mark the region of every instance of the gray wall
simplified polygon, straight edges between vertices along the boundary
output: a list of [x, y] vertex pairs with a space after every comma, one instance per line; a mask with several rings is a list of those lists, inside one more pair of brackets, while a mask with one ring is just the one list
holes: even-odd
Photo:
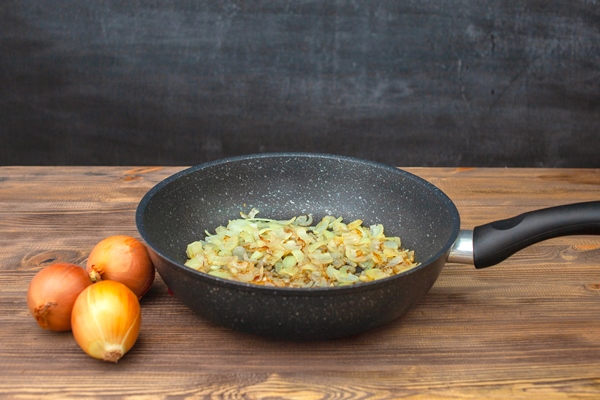
[[421, 1], [253, 1], [159, 0], [115, 1], [63, 0], [45, 1], [1, 0], [0, 11], [0, 165], [22, 164], [191, 165], [226, 156], [271, 151], [314, 151], [355, 156], [401, 166], [469, 166], [600, 167], [598, 139], [600, 124], [600, 0], [548, 1], [425, 0]]

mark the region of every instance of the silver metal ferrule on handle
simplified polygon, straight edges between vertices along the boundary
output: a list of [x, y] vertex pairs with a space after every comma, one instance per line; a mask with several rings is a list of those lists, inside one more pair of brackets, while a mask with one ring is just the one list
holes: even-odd
[[452, 246], [448, 257], [446, 262], [454, 263], [469, 264], [474, 265], [473, 250], [473, 230], [461, 230], [458, 235], [457, 239]]

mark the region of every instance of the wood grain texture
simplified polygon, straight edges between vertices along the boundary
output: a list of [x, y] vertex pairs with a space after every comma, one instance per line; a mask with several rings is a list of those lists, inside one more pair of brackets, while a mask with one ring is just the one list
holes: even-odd
[[[26, 293], [29, 281], [39, 269], [58, 260], [83, 264], [93, 245], [107, 235], [122, 233], [137, 236], [134, 220], [136, 204], [149, 188], [182, 167], [0, 167], [0, 397], [9, 399], [68, 398], [204, 398], [389, 399], [598, 399], [600, 395], [600, 237], [580, 236], [552, 239], [521, 251], [498, 266], [479, 271], [468, 265], [448, 264], [427, 297], [402, 318], [382, 328], [361, 335], [329, 341], [305, 342], [279, 341], [225, 330], [197, 317], [170, 294], [159, 276], [142, 302], [142, 332], [134, 348], [116, 365], [91, 359], [78, 348], [70, 333], [47, 332], [39, 328], [27, 310]], [[600, 169], [473, 169], [409, 168], [442, 189], [456, 202], [465, 228], [537, 208], [578, 201], [597, 200], [600, 196]]]
[[600, 29], [600, 6], [596, 0], [544, 1], [473, 1], [457, 0], [324, 2], [300, 0], [242, 1], [236, 0], [137, 0], [133, 2], [55, 0], [51, 2], [0, 1], [0, 136], [0, 165], [189, 165], [234, 155], [278, 151], [316, 151], [355, 156], [400, 166], [600, 167], [596, 144], [600, 125]]

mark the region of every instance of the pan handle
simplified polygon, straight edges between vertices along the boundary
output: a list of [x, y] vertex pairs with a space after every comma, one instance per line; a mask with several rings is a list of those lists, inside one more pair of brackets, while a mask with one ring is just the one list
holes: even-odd
[[495, 265], [522, 249], [540, 241], [561, 236], [576, 235], [600, 235], [600, 201], [592, 201], [547, 208], [529, 212], [511, 218], [493, 222], [473, 228], [473, 261], [476, 268], [483, 268]]

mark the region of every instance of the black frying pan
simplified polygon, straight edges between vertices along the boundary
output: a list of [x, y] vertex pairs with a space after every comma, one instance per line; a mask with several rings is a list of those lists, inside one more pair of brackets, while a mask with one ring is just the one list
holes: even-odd
[[[401, 316], [430, 290], [446, 262], [472, 263], [479, 268], [496, 264], [522, 248], [545, 239], [563, 235], [600, 233], [600, 201], [544, 209], [478, 227], [471, 231], [460, 231], [460, 219], [456, 207], [443, 192], [419, 177], [391, 166], [340, 156], [297, 153], [279, 153], [230, 158], [189, 168], [162, 181], [149, 191], [140, 202], [136, 214], [137, 228], [148, 246], [156, 268], [171, 291], [186, 305], [203, 317], [229, 328], [262, 335], [294, 339], [320, 339], [346, 336], [381, 326]], [[204, 237], [204, 233], [239, 217], [240, 211], [248, 212], [254, 206], [264, 218], [284, 219], [303, 214], [312, 214], [317, 221], [325, 215], [342, 216], [346, 222], [361, 218], [365, 225], [381, 223], [389, 236], [400, 236], [405, 247], [415, 251], [419, 267], [396, 276], [377, 281], [342, 287], [300, 289], [257, 286], [210, 276], [185, 267], [187, 244]]]

